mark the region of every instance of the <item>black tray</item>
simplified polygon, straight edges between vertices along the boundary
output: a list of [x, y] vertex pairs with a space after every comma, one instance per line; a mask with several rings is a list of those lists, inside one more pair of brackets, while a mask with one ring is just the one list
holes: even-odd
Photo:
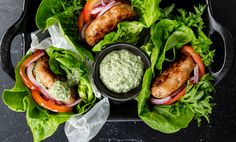
[[[233, 40], [231, 34], [217, 22], [214, 19], [212, 15], [211, 6], [210, 0], [166, 0], [162, 2], [162, 5], [169, 5], [172, 3], [176, 3], [176, 8], [182, 8], [186, 9], [193, 10], [193, 5], [204, 4], [208, 4], [207, 10], [204, 15], [205, 21], [207, 25], [206, 32], [208, 36], [212, 36], [213, 43], [217, 43], [222, 40], [222, 47], [216, 48], [216, 55], [215, 62], [210, 69], [210, 73], [215, 77], [215, 85], [226, 76], [232, 65], [233, 59]], [[31, 41], [30, 37], [30, 33], [38, 29], [37, 28], [35, 22], [35, 18], [36, 10], [41, 2], [37, 0], [25, 0], [24, 3], [23, 12], [21, 16], [17, 22], [11, 26], [3, 36], [1, 42], [1, 55], [2, 67], [4, 71], [8, 73], [9, 76], [13, 79], [15, 79], [14, 66], [12, 65], [11, 54], [11, 45], [12, 41], [16, 35], [21, 34], [23, 41], [23, 49], [22, 51], [24, 55], [29, 48]], [[111, 108], [110, 115], [107, 121], [141, 121], [137, 114], [137, 101], [128, 101], [130, 102], [123, 103], [118, 105], [111, 102]], [[216, 32], [218, 36], [213, 36]]]

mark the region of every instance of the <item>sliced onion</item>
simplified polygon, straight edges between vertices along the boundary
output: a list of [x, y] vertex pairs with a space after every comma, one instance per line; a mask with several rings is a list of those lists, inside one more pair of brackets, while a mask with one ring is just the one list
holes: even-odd
[[105, 6], [99, 6], [97, 7], [92, 10], [91, 9], [91, 14], [94, 15], [99, 14], [97, 13], [101, 12], [104, 7]]
[[199, 79], [199, 68], [197, 64], [194, 68], [194, 81], [193, 79], [194, 83], [198, 83]]
[[84, 39], [85, 39], [85, 32], [87, 28], [90, 23], [91, 22], [89, 22], [85, 24], [82, 29], [81, 34], [81, 38]]
[[106, 4], [105, 0], [101, 0], [101, 3], [104, 7]]
[[166, 97], [161, 99], [158, 99], [153, 97], [150, 99], [151, 103], [155, 105], [159, 105], [164, 104], [170, 100], [171, 100], [171, 97], [169, 96]]
[[121, 4], [121, 2], [117, 2], [113, 1], [111, 2], [105, 6], [102, 10], [98, 15], [97, 17], [100, 17], [101, 16], [110, 9], [114, 6]]
[[34, 57], [31, 61], [26, 64], [26, 68], [27, 67], [37, 60], [44, 55], [45, 55], [45, 52], [41, 52], [41, 53]]
[[70, 107], [72, 107], [76, 105], [82, 101], [82, 99], [80, 98], [74, 101], [74, 102], [70, 104], [66, 104], [65, 106]]
[[186, 87], [187, 83], [188, 82], [185, 83], [172, 93], [168, 96], [171, 96], [171, 98], [175, 97], [177, 95]]
[[101, 4], [104, 6], [110, 3], [111, 2], [116, 0], [101, 0]]

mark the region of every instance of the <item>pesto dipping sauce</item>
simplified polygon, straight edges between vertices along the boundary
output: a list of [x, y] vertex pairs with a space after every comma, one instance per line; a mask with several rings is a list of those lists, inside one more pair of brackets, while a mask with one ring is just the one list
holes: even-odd
[[100, 78], [105, 86], [110, 90], [116, 93], [125, 93], [137, 87], [140, 83], [142, 79], [144, 66], [140, 56], [138, 56], [125, 49], [121, 49], [123, 50], [113, 51], [105, 56], [101, 63], [99, 67]]

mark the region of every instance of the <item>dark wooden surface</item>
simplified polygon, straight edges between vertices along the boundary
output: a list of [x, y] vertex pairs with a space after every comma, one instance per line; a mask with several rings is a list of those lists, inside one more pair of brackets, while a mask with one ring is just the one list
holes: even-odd
[[[216, 92], [214, 95], [216, 105], [210, 118], [211, 122], [209, 125], [205, 121], [199, 129], [194, 121], [191, 122], [188, 128], [182, 130], [174, 134], [164, 134], [153, 130], [141, 122], [107, 122], [98, 134], [92, 141], [97, 142], [114, 142], [144, 142], [160, 141], [165, 142], [165, 141], [180, 142], [209, 142], [236, 142], [236, 136], [235, 134], [236, 130], [236, 75], [235, 77], [236, 69], [236, 62], [234, 62], [233, 67], [225, 79], [220, 82], [216, 87]], [[0, 141], [7, 142], [25, 142], [32, 141], [31, 133], [26, 122], [24, 113], [16, 113], [7, 108], [0, 98]], [[212, 0], [213, 12], [215, 19], [225, 27], [229, 29], [235, 40], [236, 38], [236, 16], [235, 12], [236, 6], [236, 1], [232, 0], [227, 0], [223, 1], [219, 0]], [[23, 0], [0, 0], [0, 38], [7, 29], [7, 28], [15, 22], [20, 17], [22, 10]], [[12, 56], [14, 65], [22, 56], [19, 49], [22, 47], [21, 41], [21, 37], [17, 36], [12, 44]], [[4, 89], [13, 87], [14, 83], [7, 74], [3, 72], [2, 68], [0, 66], [0, 95]], [[53, 136], [45, 140], [49, 142], [61, 142], [67, 141], [66, 137], [64, 134], [63, 125], [61, 125]]]

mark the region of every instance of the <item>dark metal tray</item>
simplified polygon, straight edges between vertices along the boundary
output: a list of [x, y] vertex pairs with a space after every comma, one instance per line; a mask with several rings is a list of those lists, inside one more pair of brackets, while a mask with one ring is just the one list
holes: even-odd
[[[206, 32], [210, 37], [216, 33], [220, 36], [212, 37], [213, 43], [218, 43], [216, 42], [222, 41], [222, 47], [216, 48], [216, 53], [215, 62], [210, 69], [211, 74], [215, 77], [215, 85], [226, 76], [232, 65], [233, 59], [233, 40], [231, 34], [217, 22], [213, 18], [211, 10], [211, 5], [210, 0], [166, 0], [161, 3], [164, 5], [170, 5], [171, 3], [175, 3], [177, 8], [183, 8], [191, 10], [193, 9], [193, 5], [204, 4], [208, 4], [208, 7], [204, 15], [204, 18], [207, 25]], [[29, 49], [31, 41], [30, 37], [30, 33], [38, 29], [37, 28], [35, 22], [35, 17], [36, 11], [41, 1], [33, 0], [25, 0], [24, 3], [23, 12], [21, 16], [17, 22], [11, 26], [3, 36], [1, 42], [1, 58], [3, 70], [8, 73], [9, 76], [13, 79], [15, 79], [14, 66], [12, 65], [11, 54], [11, 45], [12, 41], [16, 35], [20, 34], [22, 35], [23, 47], [22, 54], [25, 54], [28, 49]], [[118, 104], [111, 103], [111, 108], [110, 115], [108, 121], [141, 121], [137, 114], [137, 102], [133, 100], [128, 102], [117, 105]], [[217, 64], [221, 62], [223, 64]]]

